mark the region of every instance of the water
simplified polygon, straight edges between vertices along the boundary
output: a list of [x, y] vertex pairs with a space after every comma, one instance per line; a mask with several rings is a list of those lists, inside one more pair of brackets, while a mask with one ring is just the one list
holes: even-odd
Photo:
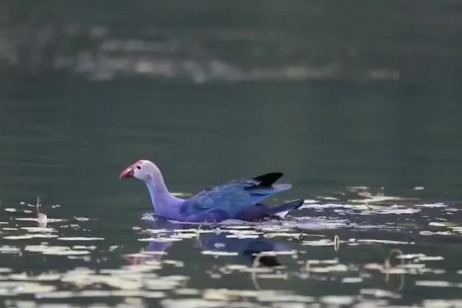
[[[0, 241], [0, 298], [7, 307], [64, 306], [262, 307], [349, 306], [462, 306], [461, 225], [462, 144], [460, 51], [461, 7], [457, 1], [363, 1], [218, 3], [214, 1], [129, 4], [108, 2], [48, 5], [0, 1]], [[135, 181], [120, 181], [117, 176], [123, 168], [141, 158], [153, 160], [161, 167], [171, 191], [186, 194], [235, 178], [255, 176], [270, 171], [283, 171], [294, 188], [276, 201], [305, 198], [305, 205], [286, 219], [257, 223], [230, 222], [224, 225], [184, 225], [155, 220], [145, 186]], [[37, 196], [48, 221], [37, 221], [36, 208]]]

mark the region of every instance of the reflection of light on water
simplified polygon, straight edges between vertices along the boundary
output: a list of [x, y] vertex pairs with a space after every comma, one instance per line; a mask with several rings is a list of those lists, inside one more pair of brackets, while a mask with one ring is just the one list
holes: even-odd
[[27, 245], [24, 249], [24, 251], [30, 252], [34, 252], [39, 253], [45, 255], [58, 255], [62, 256], [77, 255], [86, 255], [92, 253], [88, 250], [84, 249], [85, 250], [79, 249], [73, 249], [67, 246], [59, 246], [37, 245]]
[[20, 249], [17, 247], [13, 246], [3, 245], [4, 246], [0, 246], [0, 254], [17, 254], [21, 253], [21, 249]]
[[447, 287], [462, 288], [462, 283], [452, 283], [447, 281], [427, 280], [418, 280], [415, 282], [416, 286], [432, 287], [436, 287], [440, 288], [443, 287]]
[[[338, 200], [334, 203], [319, 201], [305, 202], [307, 216], [254, 223], [231, 221], [218, 224], [180, 224], [168, 229], [162, 224], [148, 228], [127, 226], [127, 231], [137, 235], [137, 240], [111, 244], [111, 236], [100, 237], [94, 232], [84, 233], [78, 227], [75, 234], [66, 233], [69, 225], [88, 225], [95, 220], [77, 216], [64, 219], [48, 219], [48, 227], [37, 227], [37, 219], [20, 210], [22, 208], [10, 207], [13, 211], [5, 212], [11, 219], [0, 222], [3, 243], [9, 245], [0, 245], [0, 253], [7, 257], [26, 257], [32, 260], [51, 258], [90, 268], [73, 271], [31, 273], [17, 272], [14, 266], [0, 268], [0, 293], [14, 297], [27, 293], [43, 300], [90, 298], [97, 296], [101, 298], [131, 298], [136, 305], [136, 299], [159, 298], [164, 305], [174, 307], [193, 299], [201, 305], [226, 307], [228, 302], [239, 303], [257, 301], [262, 305], [279, 302], [293, 305], [310, 302], [328, 304], [358, 302], [371, 305], [384, 304], [391, 305], [395, 299], [403, 298], [412, 280], [407, 275], [417, 277], [414, 288], [461, 288], [460, 282], [446, 278], [456, 272], [444, 266], [446, 255], [444, 250], [432, 256], [415, 250], [420, 241], [437, 241], [442, 236], [460, 236], [462, 228], [457, 225], [457, 212], [446, 215], [449, 205], [414, 206], [419, 210], [418, 215], [404, 211], [414, 205], [400, 200], [390, 200], [370, 205], [373, 210], [359, 217], [357, 212], [366, 213], [364, 205]], [[188, 273], [195, 259], [176, 254], [177, 249], [167, 250], [171, 246], [194, 248], [198, 254], [191, 253], [192, 257], [204, 259], [205, 275], [220, 283], [236, 277], [246, 277], [256, 290], [242, 290], [214, 289], [213, 283], [205, 289], [195, 288], [193, 276], [165, 276], [174, 272]], [[258, 252], [252, 244], [244, 247], [245, 253], [229, 244], [230, 240], [239, 243], [261, 240], [292, 245], [293, 250], [278, 251], [273, 250]], [[342, 296], [318, 294], [318, 282], [336, 286], [346, 284], [358, 294]], [[304, 296], [283, 291], [270, 293], [266, 288], [288, 289], [299, 282], [305, 283], [314, 296]], [[348, 257], [369, 248], [376, 263], [348, 260], [340, 250], [351, 253]], [[103, 268], [109, 265], [100, 257], [101, 253], [117, 258], [123, 253], [124, 264], [114, 268]], [[404, 227], [386, 223], [395, 222], [398, 216], [411, 220], [415, 219], [419, 224]], [[138, 224], [159, 223], [152, 214]], [[135, 253], [125, 254], [128, 244], [136, 246]], [[146, 250], [148, 244], [164, 248], [154, 251]], [[100, 271], [90, 269], [96, 262], [103, 264]], [[415, 231], [412, 238], [401, 236], [409, 230]], [[392, 250], [385, 255], [380, 250], [392, 246]], [[206, 241], [216, 236], [221, 238], [211, 244]], [[380, 223], [366, 220], [381, 217]], [[13, 284], [23, 286], [26, 290], [14, 288]], [[427, 217], [421, 223], [422, 215]], [[295, 214], [304, 214], [303, 210]]]
[[39, 210], [42, 205], [40, 203], [40, 197], [37, 197], [36, 207], [37, 215], [37, 219], [39, 227], [43, 227], [42, 228], [47, 226], [47, 215]]
[[[350, 69], [338, 63], [339, 58], [332, 59], [326, 63], [315, 63], [308, 57], [295, 61], [285, 53], [299, 44], [295, 40], [291, 44], [287, 41], [288, 37], [280, 33], [276, 34], [272, 31], [241, 28], [231, 30], [226, 28], [202, 30], [192, 29], [177, 31], [168, 28], [142, 29], [140, 33], [124, 38], [117, 35], [118, 31], [109, 25], [56, 24], [47, 23], [37, 27], [31, 27], [27, 24], [4, 28], [0, 35], [0, 59], [7, 63], [7, 67], [33, 74], [54, 72], [75, 74], [91, 80], [102, 81], [131, 77], [141, 77], [153, 79], [186, 80], [196, 83], [214, 82], [218, 81], [319, 80], [400, 80], [400, 71], [393, 67], [388, 68], [369, 66]], [[234, 47], [236, 42], [246, 45], [248, 52], [237, 58], [224, 51]], [[266, 43], [277, 47], [271, 49], [271, 63], [259, 60], [268, 58]], [[304, 47], [298, 46], [298, 53], [309, 54]]]

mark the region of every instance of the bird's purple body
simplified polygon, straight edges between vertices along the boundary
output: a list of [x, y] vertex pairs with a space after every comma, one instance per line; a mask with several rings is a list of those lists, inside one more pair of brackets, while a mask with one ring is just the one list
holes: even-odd
[[120, 178], [137, 178], [145, 182], [149, 191], [154, 209], [157, 215], [167, 219], [185, 222], [218, 222], [229, 219], [236, 219], [248, 221], [258, 220], [297, 208], [303, 204], [303, 200], [298, 200], [272, 207], [262, 204], [263, 201], [276, 194], [291, 189], [291, 184], [274, 184], [283, 174], [278, 172], [270, 173], [249, 179], [236, 180], [204, 190], [186, 200], [174, 196], [168, 191], [161, 173], [155, 164], [146, 160], [141, 160], [127, 168], [121, 173]]

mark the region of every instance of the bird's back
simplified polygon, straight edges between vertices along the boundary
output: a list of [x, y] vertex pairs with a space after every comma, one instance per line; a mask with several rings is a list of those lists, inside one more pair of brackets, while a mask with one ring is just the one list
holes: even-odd
[[[246, 208], [256, 206], [261, 202], [277, 193], [287, 190], [291, 188], [291, 184], [280, 184], [272, 185], [276, 180], [282, 176], [282, 173], [270, 173], [254, 178], [250, 179], [230, 181], [230, 182], [204, 190], [184, 201], [180, 210], [180, 214], [184, 217], [207, 215], [214, 217], [219, 216], [220, 220], [228, 218], [234, 218]], [[221, 217], [228, 216], [225, 218]]]

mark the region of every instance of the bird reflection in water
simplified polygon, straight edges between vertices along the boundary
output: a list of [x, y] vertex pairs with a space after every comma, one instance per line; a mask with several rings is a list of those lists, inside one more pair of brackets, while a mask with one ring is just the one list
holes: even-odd
[[228, 226], [223, 229], [206, 227], [202, 225], [192, 224], [177, 223], [165, 220], [157, 220], [153, 221], [149, 221], [149, 229], [163, 230], [160, 234], [155, 234], [153, 240], [149, 242], [142, 254], [124, 255], [124, 259], [132, 265], [142, 264], [154, 260], [161, 260], [176, 242], [173, 235], [183, 233], [181, 231], [195, 233], [195, 240], [200, 250], [220, 254], [235, 254], [239, 262], [254, 266], [276, 267], [282, 265], [278, 258], [278, 252], [291, 251], [290, 245], [261, 237], [233, 237], [231, 232], [233, 229]]

